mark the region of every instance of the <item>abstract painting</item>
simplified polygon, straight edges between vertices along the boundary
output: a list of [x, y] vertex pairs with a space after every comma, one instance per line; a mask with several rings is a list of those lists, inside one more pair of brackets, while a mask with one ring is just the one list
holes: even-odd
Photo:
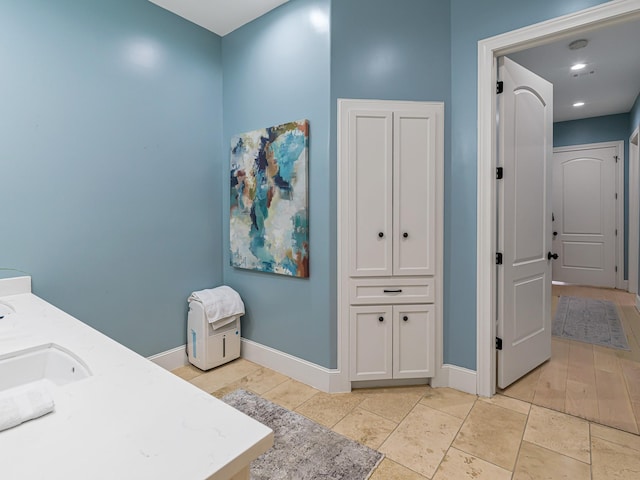
[[231, 143], [230, 195], [230, 263], [235, 267], [299, 277], [309, 277], [309, 246], [307, 188], [307, 176], [309, 123], [306, 119], [233, 136]]

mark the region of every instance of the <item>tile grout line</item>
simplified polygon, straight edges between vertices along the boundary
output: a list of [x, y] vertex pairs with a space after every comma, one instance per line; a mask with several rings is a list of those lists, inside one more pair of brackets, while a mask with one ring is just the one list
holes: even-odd
[[517, 453], [515, 457], [515, 461], [513, 465], [512, 474], [511, 479], [515, 476], [516, 469], [519, 460], [523, 442], [524, 442], [524, 438], [530, 418], [531, 413], [533, 404], [530, 404], [530, 406], [522, 433]]

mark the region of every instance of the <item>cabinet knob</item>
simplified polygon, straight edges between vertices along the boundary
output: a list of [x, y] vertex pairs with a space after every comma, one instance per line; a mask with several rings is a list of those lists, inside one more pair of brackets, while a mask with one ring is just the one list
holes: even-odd
[[384, 233], [383, 232], [379, 232], [378, 235], [379, 238], [383, 238], [384, 237]]
[[402, 236], [405, 238], [409, 238], [407, 237], [409, 236], [407, 232], [404, 232]]
[[404, 322], [408, 321], [408, 316], [403, 316], [403, 321], [406, 321]]
[[382, 316], [381, 316], [378, 318], [379, 322], [383, 322], [384, 321], [384, 317]]

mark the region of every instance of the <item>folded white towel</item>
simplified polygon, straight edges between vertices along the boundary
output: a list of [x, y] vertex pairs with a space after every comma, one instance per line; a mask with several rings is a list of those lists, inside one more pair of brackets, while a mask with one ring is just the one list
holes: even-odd
[[189, 302], [194, 301], [202, 303], [204, 307], [208, 322], [213, 324], [214, 329], [225, 325], [233, 321], [233, 318], [228, 318], [238, 315], [244, 315], [245, 311], [244, 304], [238, 293], [230, 287], [225, 286], [193, 292], [188, 299]]
[[51, 394], [50, 383], [48, 380], [41, 380], [13, 388], [0, 392], [0, 431], [14, 427], [24, 422], [37, 418], [53, 411], [54, 409], [54, 402]]

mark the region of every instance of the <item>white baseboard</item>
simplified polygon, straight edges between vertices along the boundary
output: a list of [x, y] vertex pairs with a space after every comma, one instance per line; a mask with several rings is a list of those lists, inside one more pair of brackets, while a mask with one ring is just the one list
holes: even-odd
[[640, 295], [638, 294], [636, 294], [635, 305], [637, 310], [640, 312]]
[[432, 379], [431, 386], [436, 387], [448, 387], [465, 392], [473, 394], [477, 394], [477, 372], [471, 370], [453, 365], [445, 364], [442, 367], [437, 379]]
[[186, 365], [189, 363], [186, 351], [186, 344], [173, 349], [148, 357], [149, 360], [163, 368], [170, 371]]
[[[241, 342], [241, 357], [265, 367], [269, 368], [322, 391], [331, 393], [351, 392], [351, 383], [343, 377], [338, 369], [329, 369], [242, 337]], [[431, 387], [448, 387], [474, 394], [476, 393], [476, 372], [471, 370], [453, 365], [445, 364], [440, 370], [440, 374], [431, 380]], [[189, 364], [185, 344], [173, 349], [148, 357], [148, 359], [163, 368], [170, 371]], [[640, 296], [636, 296], [636, 306], [640, 309]], [[409, 380], [406, 384], [414, 384], [417, 382]]]
[[325, 392], [334, 393], [350, 391], [350, 384], [344, 385], [339, 370], [329, 369], [261, 344], [242, 338], [241, 341], [241, 357], [276, 371]]

